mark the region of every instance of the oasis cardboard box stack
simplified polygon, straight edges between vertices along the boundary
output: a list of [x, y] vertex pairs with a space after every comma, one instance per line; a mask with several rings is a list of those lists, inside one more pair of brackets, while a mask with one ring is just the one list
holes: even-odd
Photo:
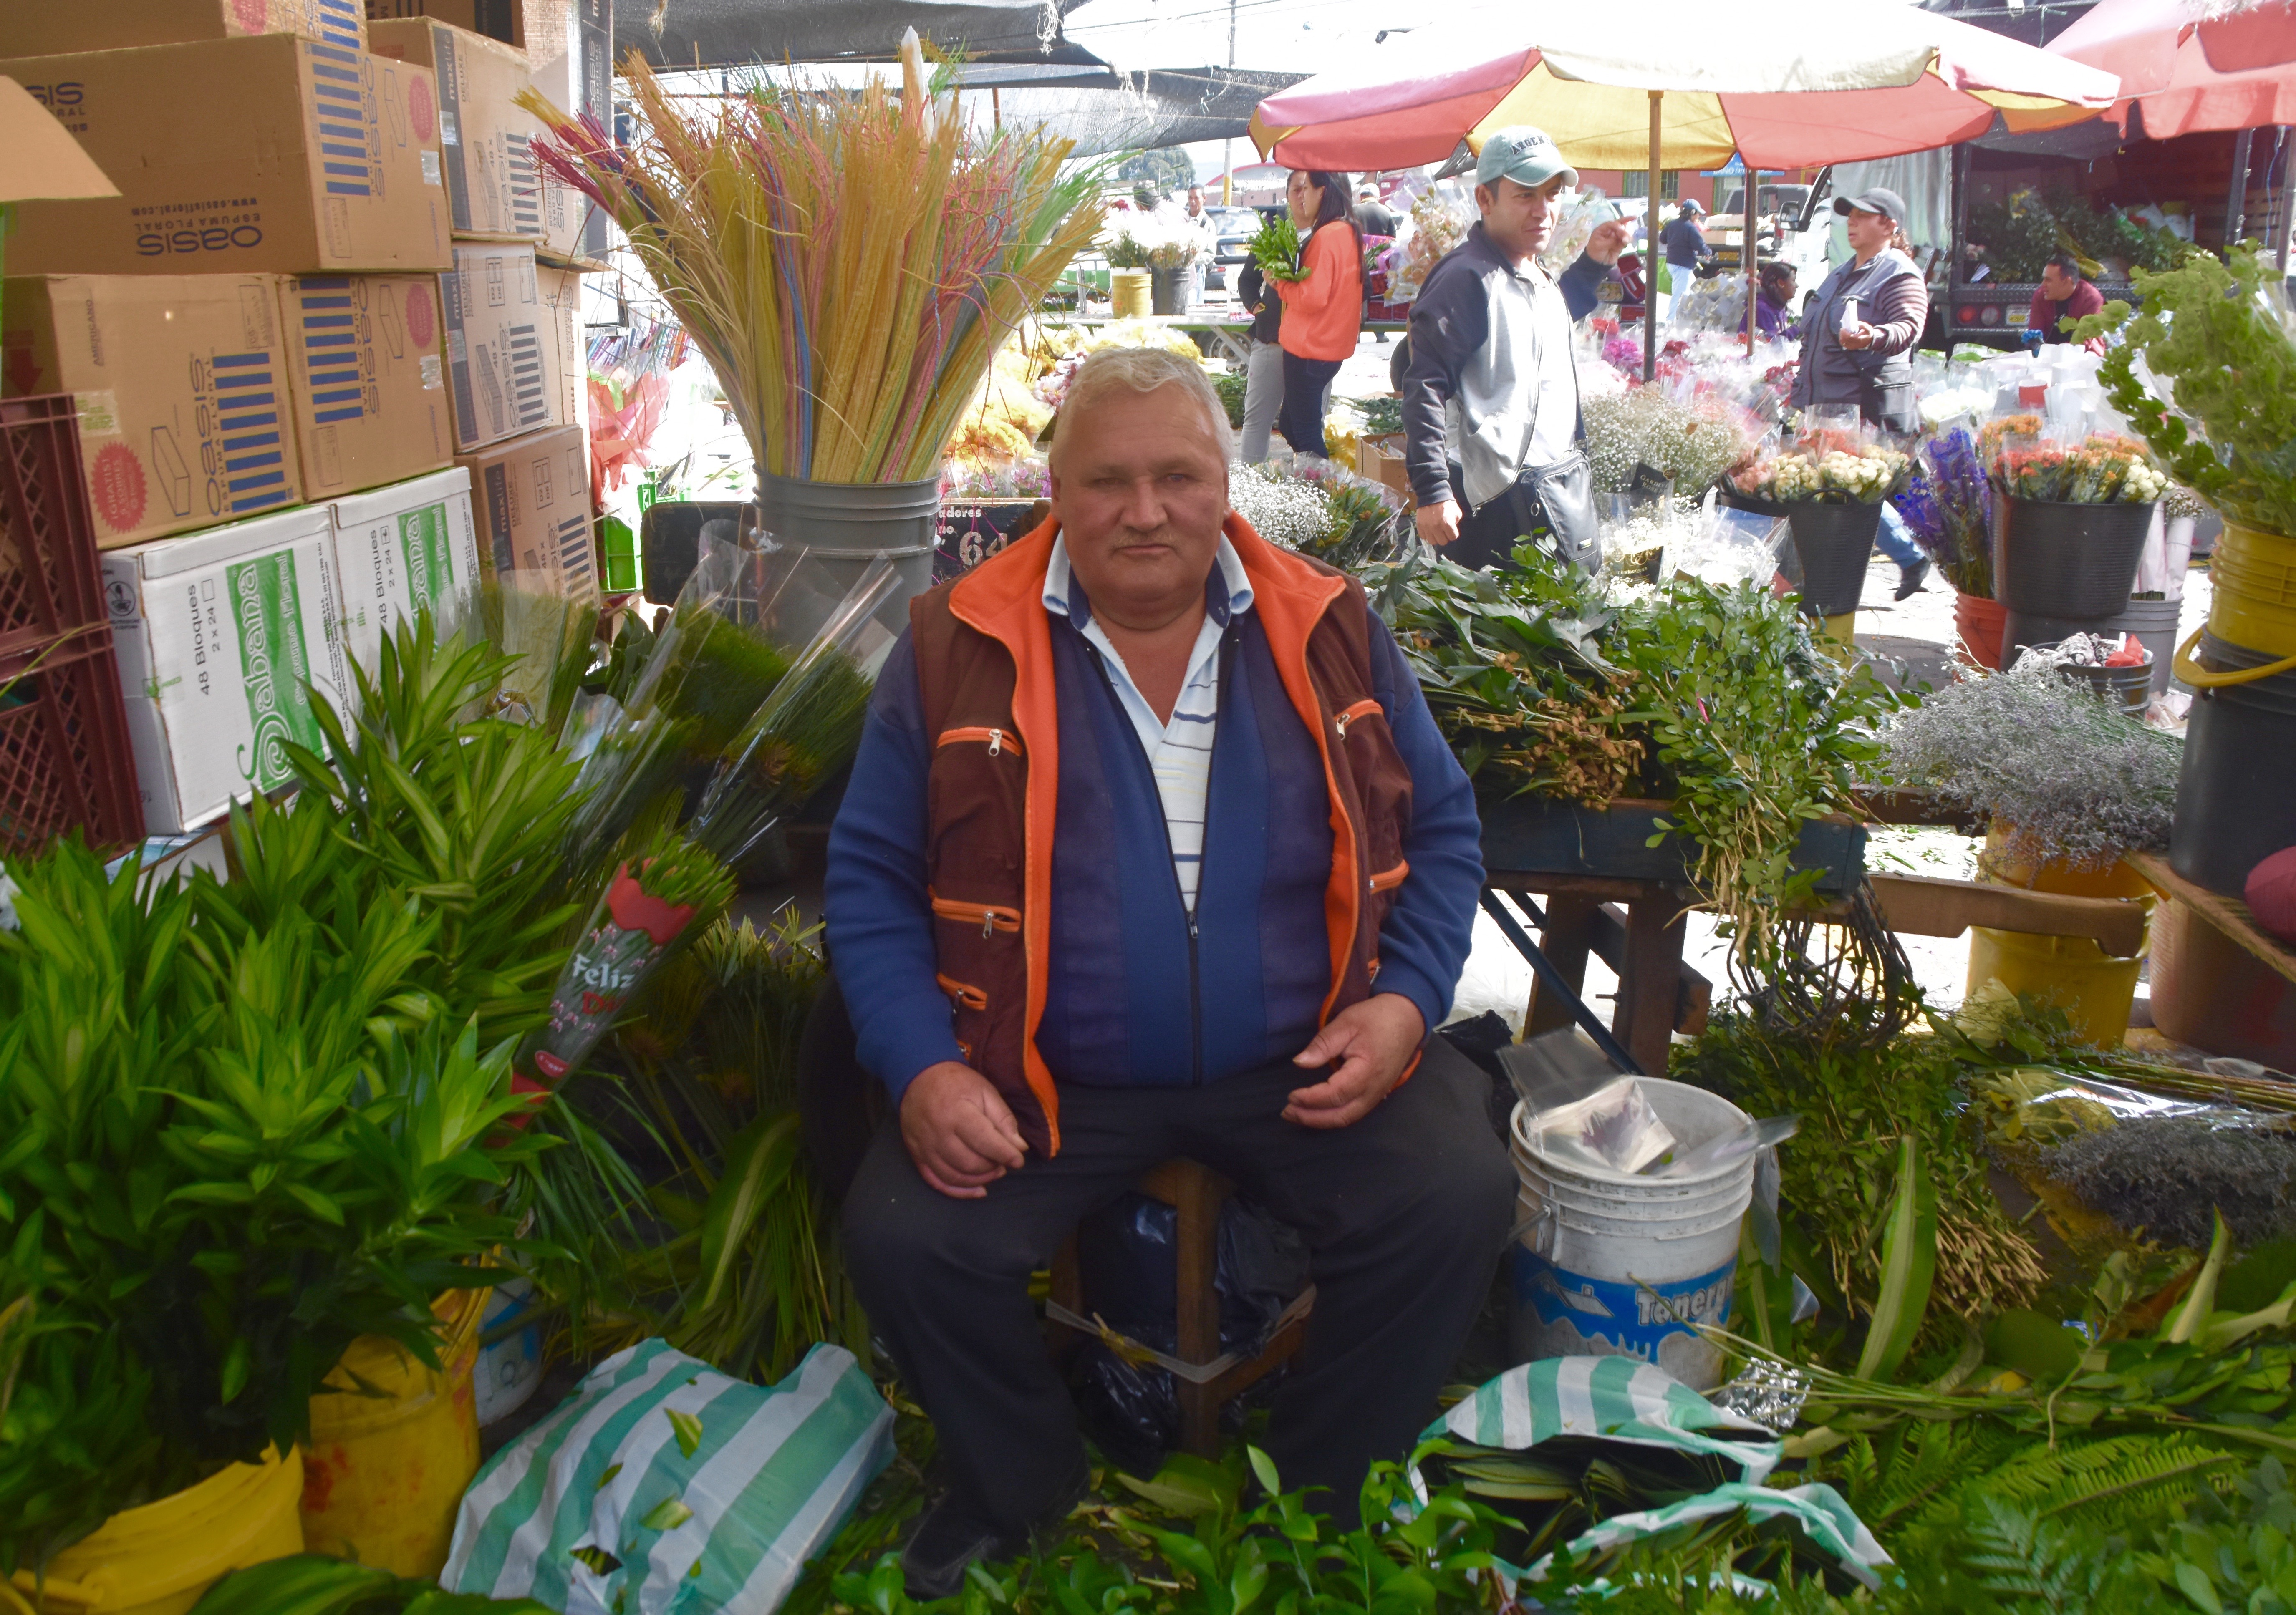
[[577, 248], [583, 221], [564, 196], [540, 185], [528, 144], [537, 126], [512, 102], [529, 80], [524, 51], [435, 20], [370, 29], [361, 0], [117, 0], [77, 9], [48, 0], [0, 0], [0, 72], [23, 85], [119, 187], [118, 198], [20, 204], [0, 297], [0, 394], [69, 396], [82, 446], [80, 473], [105, 582], [147, 828], [163, 835], [212, 821], [235, 796], [286, 786], [285, 742], [321, 747], [308, 690], [347, 706], [384, 635], [419, 610], [474, 587], [484, 575], [469, 471], [454, 455], [549, 436], [553, 473], [498, 501], [521, 536], [549, 527], [514, 583], [591, 591], [586, 550], [570, 559], [568, 503], [589, 523], [579, 465], [578, 370], [569, 378], [572, 272], [537, 272], [536, 247], [562, 258]]

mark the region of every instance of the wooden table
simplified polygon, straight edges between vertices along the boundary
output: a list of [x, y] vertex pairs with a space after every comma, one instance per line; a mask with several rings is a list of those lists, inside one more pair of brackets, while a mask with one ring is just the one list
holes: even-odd
[[2259, 930], [2244, 902], [2200, 886], [2174, 872], [2164, 855], [2150, 853], [2124, 854], [2124, 861], [2164, 896], [2175, 898], [2231, 940], [2291, 982], [2296, 982], [2296, 949]]

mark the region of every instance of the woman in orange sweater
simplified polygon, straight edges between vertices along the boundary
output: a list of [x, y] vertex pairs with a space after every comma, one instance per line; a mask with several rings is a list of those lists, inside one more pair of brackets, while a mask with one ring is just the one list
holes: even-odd
[[1364, 296], [1361, 235], [1351, 213], [1348, 176], [1321, 171], [1292, 171], [1286, 189], [1292, 219], [1303, 235], [1303, 281], [1275, 283], [1284, 307], [1279, 339], [1283, 353], [1283, 398], [1277, 428], [1296, 454], [1324, 456], [1324, 422], [1330, 386], [1344, 361], [1355, 352], [1360, 332]]

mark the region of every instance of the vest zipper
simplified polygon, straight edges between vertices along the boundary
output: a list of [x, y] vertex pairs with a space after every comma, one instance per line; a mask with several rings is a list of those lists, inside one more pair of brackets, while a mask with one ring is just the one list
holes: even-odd
[[[1188, 939], [1192, 1066], [1192, 1086], [1202, 1086], [1204, 1080], [1198, 922], [1195, 909], [1179, 886], [1168, 821], [1164, 819], [1160, 794], [1158, 791], [1158, 821], [1166, 842], [1165, 865], [1183, 911]], [[1097, 647], [1092, 659], [1147, 770], [1152, 790], [1154, 786], [1154, 767], [1128, 715]], [[1223, 633], [1219, 652], [1220, 667], [1219, 703], [1226, 703], [1232, 668], [1230, 653], [1235, 632], [1232, 626]], [[1217, 720], [1212, 756], [1206, 766], [1206, 848], [1209, 844], [1211, 777], [1217, 765]], [[1199, 853], [1198, 898], [1202, 897], [1204, 872], [1203, 851]]]
[[988, 756], [996, 757], [1008, 750], [1017, 756], [1024, 750], [1018, 733], [999, 727], [965, 726], [945, 730], [937, 739], [937, 747], [968, 742], [986, 742]]

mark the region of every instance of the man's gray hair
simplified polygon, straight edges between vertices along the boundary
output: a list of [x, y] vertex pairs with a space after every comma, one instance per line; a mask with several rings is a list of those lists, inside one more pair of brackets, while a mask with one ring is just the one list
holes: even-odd
[[1195, 359], [1164, 348], [1123, 348], [1101, 350], [1089, 356], [1075, 374], [1056, 417], [1047, 460], [1056, 466], [1061, 457], [1062, 441], [1071, 423], [1101, 398], [1120, 388], [1143, 396], [1175, 385], [1201, 411], [1224, 463], [1231, 455], [1226, 410], [1201, 366]]

